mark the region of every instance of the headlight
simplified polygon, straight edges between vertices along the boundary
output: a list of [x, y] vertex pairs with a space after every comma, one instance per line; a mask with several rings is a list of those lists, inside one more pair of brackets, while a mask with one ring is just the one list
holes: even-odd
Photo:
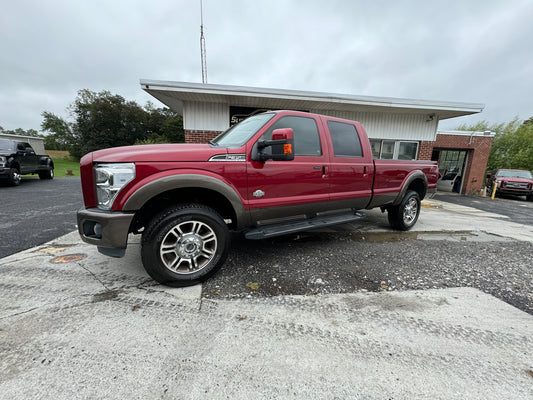
[[7, 158], [3, 156], [0, 156], [0, 167], [5, 167], [7, 160]]
[[106, 210], [110, 209], [119, 192], [124, 186], [135, 178], [135, 163], [117, 163], [115, 164], [96, 164], [94, 167], [96, 183], [96, 188], [98, 204], [98, 208]]

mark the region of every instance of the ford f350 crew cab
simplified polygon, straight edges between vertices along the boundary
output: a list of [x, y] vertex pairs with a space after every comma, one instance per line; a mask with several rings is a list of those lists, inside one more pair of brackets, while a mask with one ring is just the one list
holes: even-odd
[[366, 132], [359, 122], [295, 111], [273, 111], [255, 115], [232, 127], [207, 144], [177, 144], [133, 146], [101, 150], [85, 155], [80, 162], [85, 208], [78, 212], [79, 233], [84, 241], [96, 245], [102, 254], [119, 257], [124, 255], [129, 233], [142, 234], [141, 247], [142, 262], [149, 275], [158, 282], [171, 286], [187, 286], [205, 280], [217, 271], [225, 261], [230, 243], [230, 231], [241, 231], [248, 239], [259, 239], [353, 221], [364, 217], [358, 210], [380, 208], [387, 211], [390, 224], [396, 230], [408, 230], [415, 224], [419, 216], [421, 200], [430, 192], [436, 191], [438, 168], [435, 162], [423, 161], [374, 160]]

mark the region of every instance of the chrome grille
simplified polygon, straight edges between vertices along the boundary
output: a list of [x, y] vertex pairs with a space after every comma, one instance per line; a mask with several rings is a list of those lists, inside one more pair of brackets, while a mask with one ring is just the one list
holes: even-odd
[[519, 189], [527, 190], [530, 188], [530, 184], [525, 182], [504, 182], [503, 186], [504, 188]]

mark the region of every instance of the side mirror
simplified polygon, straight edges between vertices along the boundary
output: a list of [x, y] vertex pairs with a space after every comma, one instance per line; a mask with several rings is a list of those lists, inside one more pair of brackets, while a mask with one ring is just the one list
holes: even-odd
[[[277, 129], [272, 132], [272, 140], [260, 140], [257, 144], [257, 153], [252, 155], [252, 160], [257, 161], [265, 161], [269, 160], [278, 161], [292, 161], [294, 158], [294, 139], [293, 130], [290, 128], [286, 128], [282, 129]], [[264, 153], [266, 148], [271, 148], [271, 154]]]
[[488, 179], [490, 179], [494, 176], [493, 175], [489, 173], [489, 174], [486, 175], [487, 180]]

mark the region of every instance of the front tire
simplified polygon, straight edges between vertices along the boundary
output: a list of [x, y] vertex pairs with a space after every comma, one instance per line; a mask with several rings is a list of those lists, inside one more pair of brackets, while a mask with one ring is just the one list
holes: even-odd
[[17, 186], [20, 185], [21, 180], [21, 176], [20, 173], [17, 168], [11, 168], [9, 174], [8, 181], [9, 185], [13, 186]]
[[420, 198], [417, 192], [413, 191], [408, 191], [399, 205], [392, 207], [388, 209], [388, 217], [389, 223], [393, 229], [404, 231], [410, 230], [416, 223], [419, 216], [421, 204]]
[[221, 216], [211, 208], [201, 205], [191, 204], [171, 208], [164, 211], [155, 217], [143, 234], [141, 244], [141, 254], [144, 267], [148, 274], [156, 281], [167, 286], [180, 287], [195, 285], [209, 278], [224, 264], [229, 250], [230, 236], [228, 228]]

